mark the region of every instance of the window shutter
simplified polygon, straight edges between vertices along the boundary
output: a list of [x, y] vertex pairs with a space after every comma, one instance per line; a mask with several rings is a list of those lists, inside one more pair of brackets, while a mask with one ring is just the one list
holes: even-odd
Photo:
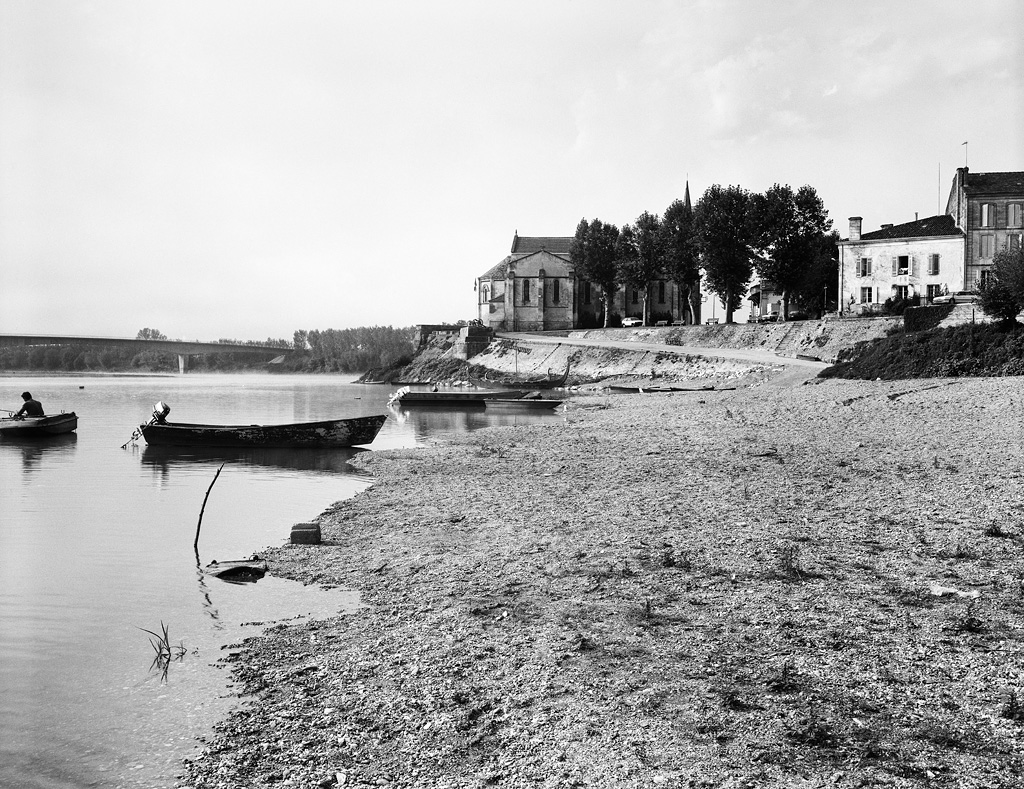
[[919, 262], [917, 256], [912, 256], [911, 261], [910, 272], [913, 277], [919, 277]]
[[867, 258], [867, 273], [868, 275], [872, 274], [873, 270], [873, 263], [872, 258]]
[[892, 259], [892, 276], [894, 277], [898, 275], [898, 270], [899, 264], [898, 257], [893, 256]]

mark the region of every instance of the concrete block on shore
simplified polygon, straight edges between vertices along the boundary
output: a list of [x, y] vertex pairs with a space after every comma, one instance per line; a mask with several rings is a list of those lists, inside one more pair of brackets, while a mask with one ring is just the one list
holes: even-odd
[[291, 544], [296, 544], [315, 545], [321, 543], [321, 532], [319, 524], [315, 523], [300, 523], [293, 525], [291, 532]]

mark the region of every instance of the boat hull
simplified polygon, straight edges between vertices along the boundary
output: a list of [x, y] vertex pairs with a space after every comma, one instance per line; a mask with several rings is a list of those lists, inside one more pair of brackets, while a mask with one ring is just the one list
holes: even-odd
[[266, 575], [268, 571], [267, 561], [256, 558], [247, 560], [227, 561], [221, 562], [213, 561], [203, 569], [204, 573], [232, 583], [253, 583]]
[[435, 406], [478, 407], [484, 407], [487, 400], [494, 399], [517, 399], [527, 394], [526, 390], [509, 390], [475, 391], [466, 391], [450, 392], [412, 391], [403, 393], [396, 397], [394, 402], [404, 407]]
[[524, 398], [526, 399], [490, 399], [485, 401], [485, 406], [488, 411], [494, 410], [503, 411], [546, 410], [551, 410], [556, 408], [565, 401], [558, 399]]
[[38, 417], [28, 417], [23, 419], [5, 418], [0, 420], [0, 436], [7, 438], [42, 438], [70, 433], [76, 430], [78, 419], [74, 412]]
[[371, 443], [387, 419], [385, 414], [363, 417], [296, 424], [232, 426], [162, 423], [142, 425], [140, 429], [148, 444], [158, 446], [237, 447], [269, 447], [292, 448], [315, 447], [337, 447], [342, 448]]

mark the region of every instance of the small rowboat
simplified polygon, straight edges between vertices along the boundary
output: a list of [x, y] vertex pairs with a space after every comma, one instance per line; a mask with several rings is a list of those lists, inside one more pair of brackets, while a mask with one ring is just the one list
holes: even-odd
[[234, 583], [251, 583], [257, 581], [268, 573], [267, 562], [254, 555], [251, 559], [219, 562], [215, 560], [204, 568], [204, 573], [215, 576], [223, 580]]
[[528, 398], [521, 398], [519, 399], [488, 399], [484, 403], [487, 410], [510, 411], [539, 410], [548, 410], [555, 409], [565, 401], [558, 399]]
[[156, 421], [143, 425], [139, 429], [148, 444], [202, 447], [289, 447], [294, 448], [349, 447], [371, 443], [387, 419], [387, 414], [362, 417], [292, 424], [232, 426], [162, 422]]
[[0, 419], [0, 435], [6, 438], [43, 438], [49, 436], [65, 434], [75, 431], [77, 427], [77, 415], [73, 412], [45, 416], [20, 418], [10, 417]]

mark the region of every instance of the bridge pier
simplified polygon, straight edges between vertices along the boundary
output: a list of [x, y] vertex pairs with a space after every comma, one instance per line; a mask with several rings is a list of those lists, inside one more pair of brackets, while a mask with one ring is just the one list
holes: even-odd
[[188, 354], [178, 354], [178, 362], [179, 374], [184, 374], [188, 371], [189, 356]]

